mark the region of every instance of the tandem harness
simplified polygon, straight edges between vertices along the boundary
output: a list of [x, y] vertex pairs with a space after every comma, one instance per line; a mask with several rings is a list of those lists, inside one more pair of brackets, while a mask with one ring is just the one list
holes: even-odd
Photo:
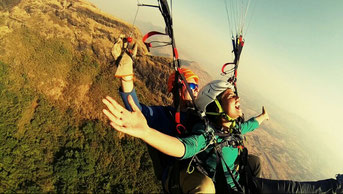
[[[193, 162], [196, 169], [203, 174], [207, 176], [212, 178], [212, 180], [215, 184], [216, 192], [221, 193], [250, 193], [254, 190], [253, 185], [252, 178], [252, 174], [249, 166], [247, 160], [248, 154], [248, 150], [244, 146], [243, 142], [244, 138], [240, 130], [240, 123], [229, 133], [221, 132], [216, 132], [212, 129], [207, 129], [208, 138], [209, 144], [202, 150], [198, 154], [206, 149], [210, 146], [215, 147], [206, 155], [216, 154], [216, 170], [213, 176], [211, 177], [204, 167], [204, 162], [200, 160], [196, 154], [190, 161], [187, 169], [187, 173], [191, 174], [194, 170], [194, 167], [190, 164]], [[222, 148], [231, 146], [235, 148], [239, 148], [240, 153], [236, 161], [236, 164], [234, 170], [231, 170], [224, 160], [222, 153]], [[224, 164], [231, 177], [235, 186], [236, 187], [232, 188], [228, 184], [226, 178], [224, 174]], [[237, 180], [238, 174], [242, 175], [241, 176], [241, 184]], [[220, 142], [217, 142], [216, 138], [224, 139]], [[232, 172], [235, 171], [236, 175]], [[191, 166], [193, 169], [191, 170]]]

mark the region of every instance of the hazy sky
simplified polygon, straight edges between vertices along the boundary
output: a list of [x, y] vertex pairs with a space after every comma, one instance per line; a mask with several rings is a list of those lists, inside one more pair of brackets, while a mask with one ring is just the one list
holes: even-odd
[[[309, 128], [309, 136], [311, 135], [320, 142], [330, 146], [337, 155], [326, 157], [336, 160], [335, 163], [343, 164], [343, 129], [342, 125], [343, 109], [343, 0], [257, 0], [251, 3], [246, 21], [248, 26], [245, 38], [245, 46], [242, 53], [239, 71], [238, 84], [244, 84], [260, 93], [267, 101], [271, 102], [288, 111], [308, 120], [315, 128]], [[182, 56], [200, 63], [213, 75], [218, 75], [222, 64], [232, 61], [231, 33], [228, 25], [224, 1], [220, 0], [213, 1], [205, 0], [173, 0], [173, 13], [176, 42]], [[132, 24], [137, 8], [137, 0], [89, 0], [101, 9]], [[141, 7], [138, 12], [137, 21], [150, 22], [157, 26], [164, 26], [163, 19], [157, 9]], [[337, 173], [343, 173], [343, 165], [334, 167]], [[140, 3], [156, 4], [154, 0], [145, 1], [139, 0]]]

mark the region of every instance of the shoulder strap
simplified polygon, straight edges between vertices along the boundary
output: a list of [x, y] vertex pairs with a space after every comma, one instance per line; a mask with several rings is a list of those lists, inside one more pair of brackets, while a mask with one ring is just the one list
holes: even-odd
[[[232, 172], [228, 165], [226, 163], [222, 155], [222, 146], [218, 145], [215, 142], [215, 149], [217, 160], [216, 159], [217, 164], [216, 169], [216, 180], [221, 182], [223, 176], [225, 179], [223, 180], [225, 180], [222, 184], [223, 189], [224, 189], [227, 191], [229, 191], [233, 189], [227, 183], [223, 168], [223, 163], [224, 163], [226, 168], [230, 175], [236, 187], [239, 192], [243, 192], [242, 186], [239, 184]], [[222, 192], [217, 192], [220, 193]], [[220, 183], [219, 185], [221, 185]]]
[[[185, 135], [187, 131], [186, 127], [183, 127], [185, 126], [181, 124], [181, 113], [178, 111], [171, 109], [173, 108], [169, 106], [167, 107], [163, 107], [164, 111], [166, 111], [167, 112], [169, 117], [173, 122], [174, 123], [175, 123], [175, 127], [176, 131], [179, 136]], [[175, 122], [176, 120], [178, 122]], [[175, 114], [175, 118], [174, 116]]]
[[246, 194], [250, 194], [252, 190], [253, 191], [257, 190], [257, 188], [255, 188], [255, 183], [254, 185], [252, 178], [253, 180], [252, 172], [249, 164], [248, 163], [248, 152], [247, 148], [243, 148], [242, 153], [241, 151], [239, 158], [240, 156], [240, 162], [239, 160], [240, 166], [240, 173], [242, 177], [240, 178], [244, 178], [245, 184], [244, 190]]

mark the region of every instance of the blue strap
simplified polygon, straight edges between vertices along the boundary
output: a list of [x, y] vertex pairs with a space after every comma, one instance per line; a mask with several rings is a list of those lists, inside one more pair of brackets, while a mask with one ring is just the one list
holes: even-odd
[[132, 111], [131, 107], [128, 101], [128, 96], [131, 95], [135, 103], [140, 110], [142, 110], [142, 106], [140, 104], [136, 94], [135, 89], [134, 89], [130, 92], [126, 93], [121, 91], [123, 90], [120, 87], [119, 92], [124, 103], [126, 109], [130, 111]]

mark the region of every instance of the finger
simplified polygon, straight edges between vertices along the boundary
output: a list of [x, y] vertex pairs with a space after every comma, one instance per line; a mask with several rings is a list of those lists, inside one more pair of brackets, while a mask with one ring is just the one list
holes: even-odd
[[103, 112], [108, 119], [112, 122], [117, 122], [115, 123], [120, 122], [120, 118], [115, 116], [116, 115], [111, 114], [108, 110], [104, 109], [103, 108]]
[[108, 111], [105, 109], [103, 109], [103, 113], [107, 116], [110, 121], [116, 123], [121, 126], [123, 125], [123, 122], [121, 118], [116, 117]]
[[120, 112], [128, 111], [123, 107], [115, 100], [109, 96], [106, 96], [106, 98], [110, 103], [111, 101], [111, 103], [114, 107], [116, 109]]
[[126, 130], [124, 129], [126, 128], [113, 122], [111, 122], [110, 125], [116, 130], [120, 132], [126, 133], [125, 132]]
[[140, 111], [140, 110], [134, 101], [131, 95], [128, 96], [128, 101], [131, 107], [133, 112]]
[[122, 112], [116, 108], [113, 104], [106, 99], [101, 100], [103, 101], [103, 102], [111, 112], [113, 115], [119, 118]]
[[133, 58], [135, 58], [137, 53], [137, 44], [135, 43], [133, 48], [132, 57]]
[[126, 49], [128, 47], [128, 43], [126, 42], [124, 42], [123, 47], [123, 49]]

